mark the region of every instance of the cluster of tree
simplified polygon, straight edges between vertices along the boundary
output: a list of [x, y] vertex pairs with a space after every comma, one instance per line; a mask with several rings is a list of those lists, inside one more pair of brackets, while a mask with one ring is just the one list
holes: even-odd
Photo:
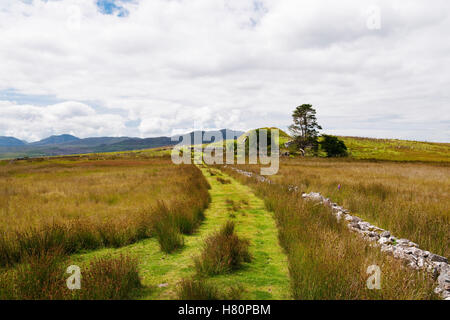
[[327, 157], [341, 157], [346, 156], [348, 155], [347, 151], [347, 147], [343, 141], [338, 139], [337, 137], [329, 135], [322, 135], [322, 140], [319, 142], [322, 149], [323, 150], [327, 153]]
[[293, 119], [293, 123], [289, 128], [294, 138], [294, 144], [304, 155], [307, 150], [311, 150], [314, 154], [318, 154], [319, 147], [326, 152], [327, 157], [339, 157], [348, 155], [345, 143], [334, 136], [328, 135], [322, 135], [319, 140], [319, 131], [323, 128], [317, 123], [316, 110], [309, 104], [303, 104], [295, 109], [292, 115]]

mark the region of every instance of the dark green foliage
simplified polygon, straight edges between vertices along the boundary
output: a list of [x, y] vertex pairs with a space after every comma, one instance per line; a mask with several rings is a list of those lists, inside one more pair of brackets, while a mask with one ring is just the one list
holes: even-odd
[[306, 148], [310, 148], [316, 153], [318, 149], [318, 138], [319, 132], [317, 131], [323, 128], [317, 123], [316, 110], [309, 104], [303, 104], [295, 109], [292, 115], [294, 123], [288, 128], [292, 132], [296, 146], [304, 151]]
[[322, 139], [319, 143], [321, 148], [327, 153], [327, 157], [343, 157], [348, 155], [347, 151], [347, 147], [343, 141], [338, 139], [337, 137], [329, 135], [322, 135]]

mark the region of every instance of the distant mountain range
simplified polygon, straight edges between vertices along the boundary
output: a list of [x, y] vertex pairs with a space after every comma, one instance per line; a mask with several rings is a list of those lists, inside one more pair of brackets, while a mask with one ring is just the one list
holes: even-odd
[[[6, 137], [0, 136], [0, 159], [4, 159], [26, 157], [51, 156], [90, 153], [135, 150], [153, 148], [165, 146], [172, 146], [177, 144], [181, 141], [185, 144], [190, 144], [189, 141], [194, 141], [194, 131], [186, 134], [172, 137], [165, 136], [149, 138], [121, 137], [93, 137], [81, 139], [72, 135], [67, 134], [51, 136], [40, 141], [29, 143], [13, 137]], [[224, 138], [229, 136], [235, 139], [242, 135], [245, 132], [226, 129], [216, 131], [202, 131], [203, 134], [207, 133], [211, 136], [219, 136]], [[214, 139], [204, 139], [201, 143], [209, 143], [214, 142]]]
[[0, 147], [23, 146], [27, 144], [27, 143], [23, 141], [13, 137], [0, 136]]
[[33, 143], [30, 143], [30, 145], [38, 146], [53, 145], [59, 144], [70, 143], [81, 140], [81, 139], [78, 138], [72, 135], [66, 134], [62, 134], [64, 135], [55, 135]]

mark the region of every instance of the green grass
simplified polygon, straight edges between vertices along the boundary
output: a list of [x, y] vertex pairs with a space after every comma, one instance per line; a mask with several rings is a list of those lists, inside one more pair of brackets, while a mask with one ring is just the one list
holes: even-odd
[[[357, 137], [351, 137], [339, 136], [338, 138], [344, 141], [348, 149], [350, 158], [359, 159], [384, 160], [395, 161], [446, 162], [450, 162], [450, 143], [440, 143], [391, 139], [381, 139]], [[283, 146], [287, 141], [292, 140], [292, 137], [284, 131], [280, 130], [280, 145]], [[319, 156], [326, 156], [325, 152], [319, 152]], [[251, 131], [249, 131], [238, 139], [243, 139], [243, 137]], [[260, 128], [263, 129], [270, 129], [268, 128]]]
[[[339, 138], [345, 142], [349, 152], [350, 158], [359, 159], [385, 160], [394, 161], [410, 161], [433, 162], [450, 162], [450, 143], [439, 143], [390, 139], [381, 139], [357, 137], [349, 137], [339, 136]], [[284, 131], [280, 130], [280, 145], [282, 146], [287, 142], [293, 138]], [[237, 139], [242, 140], [244, 136], [253, 131], [252, 129]], [[320, 151], [319, 156], [326, 156], [325, 152]], [[270, 129], [268, 128], [260, 128], [263, 129]]]
[[338, 137], [344, 141], [349, 151], [351, 157], [358, 159], [371, 159], [380, 160], [403, 161], [445, 162], [450, 162], [450, 143], [437, 143], [389, 139], [379, 139], [352, 137]]
[[250, 252], [253, 258], [251, 263], [246, 263], [243, 268], [230, 274], [216, 276], [208, 278], [208, 283], [224, 291], [237, 286], [242, 286], [245, 290], [242, 294], [242, 299], [290, 299], [287, 259], [278, 243], [277, 230], [272, 213], [266, 210], [263, 201], [255, 196], [249, 187], [243, 185], [227, 175], [222, 175], [232, 182], [228, 184], [222, 184], [216, 180], [216, 176], [211, 176], [207, 168], [201, 168], [211, 186], [210, 192], [212, 200], [210, 206], [205, 212], [206, 219], [194, 234], [185, 236], [185, 244], [182, 249], [170, 254], [162, 253], [156, 239], [147, 239], [119, 249], [105, 249], [72, 256], [72, 261], [81, 263], [107, 255], [128, 254], [140, 260], [139, 271], [144, 287], [135, 298], [146, 299], [177, 299], [180, 281], [195, 276], [194, 258], [198, 256], [202, 250], [206, 238], [218, 230], [229, 219], [227, 199], [238, 202], [245, 201], [248, 205], [240, 209], [233, 220], [236, 224], [236, 233], [250, 240]]
[[263, 128], [259, 128], [251, 130], [250, 130], [245, 133], [238, 138], [237, 141], [240, 142], [247, 136], [252, 132], [259, 129], [271, 130], [272, 129], [278, 129], [279, 131], [279, 142], [280, 146], [285, 145], [283, 144], [293, 139], [292, 138], [292, 137], [284, 131], [278, 128], [274, 127], [261, 127]]

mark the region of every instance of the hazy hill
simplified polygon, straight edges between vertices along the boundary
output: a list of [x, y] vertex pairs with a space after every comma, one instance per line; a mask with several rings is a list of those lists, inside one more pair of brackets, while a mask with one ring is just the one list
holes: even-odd
[[107, 145], [117, 143], [131, 138], [127, 137], [92, 137], [90, 138], [86, 138], [73, 141], [66, 143], [66, 145], [71, 146], [89, 147], [103, 145]]
[[[140, 139], [141, 138], [129, 138], [113, 144], [107, 145], [100, 145], [95, 148], [95, 152], [121, 151], [153, 148], [165, 146], [172, 146], [177, 144], [188, 145], [194, 142], [195, 133], [199, 133], [200, 131], [196, 131], [182, 135], [178, 135], [171, 137], [160, 137]], [[227, 137], [231, 137], [235, 139], [242, 135], [243, 131], [236, 131], [227, 129], [223, 129], [218, 131], [201, 131], [202, 135], [204, 138], [206, 133], [211, 136], [215, 136], [222, 137], [216, 141], [220, 141]], [[202, 139], [202, 144], [216, 142], [213, 137], [210, 139]]]
[[[148, 138], [112, 137], [95, 137], [80, 139], [74, 136], [68, 134], [49, 137], [40, 141], [27, 144], [15, 138], [15, 144], [0, 144], [0, 159], [26, 157], [52, 156], [89, 153], [108, 152], [146, 149], [167, 146], [172, 146], [177, 144], [181, 141], [186, 144], [193, 140], [194, 132], [172, 137], [165, 137], [167, 136]], [[243, 132], [226, 129], [218, 131], [206, 131], [211, 134], [219, 134], [226, 137], [226, 134], [235, 138], [240, 136]], [[206, 139], [202, 143], [209, 143], [213, 141]]]
[[0, 136], [0, 146], [2, 147], [6, 147], [23, 146], [27, 144], [23, 141], [13, 137]]
[[64, 135], [54, 135], [39, 141], [31, 143], [28, 145], [36, 146], [47, 145], [51, 145], [67, 143], [80, 140], [80, 139], [72, 135], [66, 134], [62, 134]]
[[98, 145], [94, 147], [94, 152], [105, 152], [120, 151], [133, 150], [153, 148], [164, 146], [170, 146], [176, 143], [172, 142], [170, 137], [156, 137], [154, 138], [147, 138], [143, 139], [137, 138], [128, 138], [115, 143]]

